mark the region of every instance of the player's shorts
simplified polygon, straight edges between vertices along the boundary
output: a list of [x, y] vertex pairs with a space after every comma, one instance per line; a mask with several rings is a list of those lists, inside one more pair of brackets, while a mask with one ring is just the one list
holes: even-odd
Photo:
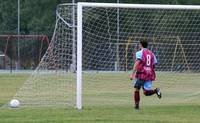
[[143, 80], [135, 78], [137, 79], [133, 80], [134, 89], [135, 88], [136, 88], [140, 89], [141, 87], [146, 90], [151, 90], [152, 86], [152, 81], [150, 80]]

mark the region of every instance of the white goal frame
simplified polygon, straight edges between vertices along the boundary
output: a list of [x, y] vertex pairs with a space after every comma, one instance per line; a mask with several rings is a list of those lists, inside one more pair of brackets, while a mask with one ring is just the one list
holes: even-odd
[[181, 10], [189, 9], [187, 10], [196, 9], [200, 9], [200, 6], [198, 5], [171, 5], [147, 4], [127, 4], [109, 3], [93, 3], [83, 2], [79, 2], [77, 5], [77, 80], [76, 97], [76, 105], [77, 109], [82, 109], [82, 13], [83, 7], [98, 7], [121, 8], [138, 8], [155, 9], [183, 9]]

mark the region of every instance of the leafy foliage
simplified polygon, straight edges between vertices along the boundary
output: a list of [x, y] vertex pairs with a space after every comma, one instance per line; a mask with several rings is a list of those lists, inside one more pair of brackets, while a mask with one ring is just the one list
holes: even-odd
[[[73, 1], [71, 0], [20, 0], [20, 34], [33, 35], [37, 35], [41, 34], [48, 35], [48, 36], [50, 40], [54, 30], [54, 29], [56, 17], [56, 8], [58, 4], [63, 3], [70, 3]], [[0, 0], [0, 35], [12, 35], [17, 34], [18, 26], [18, 0]], [[120, 3], [150, 4], [191, 4], [189, 5], [196, 4], [194, 5], [200, 4], [200, 0], [189, 0], [191, 1], [185, 0], [123, 0], [119, 0]], [[102, 2], [115, 3], [118, 1], [116, 0], [75, 0], [75, 2]], [[4, 51], [3, 49], [5, 46], [5, 39], [0, 39], [0, 52]], [[16, 49], [14, 50], [14, 48], [12, 52], [8, 54], [10, 58], [11, 57], [13, 56], [13, 51], [15, 51], [15, 55], [16, 53]], [[29, 48], [33, 45], [38, 45], [36, 41], [35, 44], [29, 43]], [[16, 41], [13, 45], [17, 45]], [[114, 29], [117, 26], [113, 26]], [[13, 59], [17, 60], [17, 57]], [[123, 25], [126, 26], [131, 26], [129, 25]], [[31, 54], [35, 54], [33, 53], [28, 53]], [[30, 52], [32, 52], [31, 49]]]

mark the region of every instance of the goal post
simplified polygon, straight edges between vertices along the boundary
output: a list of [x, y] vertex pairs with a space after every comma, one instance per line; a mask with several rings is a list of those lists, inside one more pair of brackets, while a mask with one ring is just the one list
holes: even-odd
[[77, 28], [77, 93], [76, 91], [77, 97], [77, 107], [78, 109], [82, 109], [82, 8], [83, 6], [79, 3], [78, 2], [77, 13], [77, 21], [78, 19]]
[[[47, 35], [0, 35], [0, 54], [4, 55], [3, 56], [3, 61], [0, 60], [0, 69], [4, 69], [5, 70], [9, 68], [10, 69], [15, 66], [16, 68], [15, 63], [20, 59], [21, 63], [20, 65], [22, 68], [20, 69], [25, 69], [23, 68], [29, 69], [33, 69], [35, 68], [31, 68], [31, 64], [30, 62], [31, 60], [33, 66], [32, 67], [36, 67], [37, 65], [40, 61], [43, 55], [43, 54], [46, 50], [45, 48], [47, 47], [49, 43], [49, 39]], [[19, 50], [21, 53], [20, 52], [20, 57], [17, 56], [17, 52], [16, 48], [18, 47], [17, 43], [19, 42], [21, 47]], [[32, 53], [32, 56], [29, 55]], [[34, 50], [35, 48], [35, 51], [31, 51]], [[27, 50], [26, 51], [26, 52], [23, 51]], [[30, 58], [35, 58], [33, 59]], [[39, 53], [36, 53], [37, 52]]]
[[[145, 4], [124, 4], [106, 3], [93, 3], [79, 2], [77, 5], [77, 93], [76, 91], [77, 97], [77, 107], [78, 109], [82, 109], [82, 42], [82, 31], [83, 25], [82, 21], [83, 17], [83, 9], [84, 7], [101, 8], [132, 8], [137, 9], [135, 8], [142, 9], [158, 9], [181, 10], [200, 10], [200, 6], [192, 5], [163, 5]], [[185, 58], [185, 55], [184, 56]], [[187, 64], [188, 66], [188, 63]]]
[[[138, 43], [142, 39], [149, 41], [149, 49], [153, 51], [159, 63], [156, 67], [157, 78], [155, 84], [170, 90], [164, 93], [167, 95], [172, 95], [176, 92], [176, 96], [169, 97], [169, 99], [161, 104], [181, 103], [184, 102], [189, 103], [183, 99], [190, 99], [189, 95], [194, 93], [186, 89], [182, 91], [182, 88], [187, 88], [186, 86], [200, 79], [199, 76], [200, 72], [199, 57], [193, 56], [200, 56], [200, 39], [199, 35], [200, 21], [200, 6], [190, 5], [169, 5], [141, 4], [89, 3], [81, 2], [76, 4], [61, 4], [57, 6], [56, 15], [56, 22], [54, 32], [52, 38], [48, 47], [38, 66], [19, 90], [13, 98], [19, 99], [21, 106], [42, 107], [42, 106], [71, 107], [75, 107], [80, 110], [83, 106], [123, 106], [132, 105], [132, 100], [130, 95], [132, 85], [127, 75], [132, 71], [132, 69], [135, 59], [135, 54], [139, 49]], [[153, 100], [145, 99], [144, 103], [148, 105], [148, 101], [153, 103]], [[192, 90], [198, 90], [197, 86], [193, 86]], [[176, 84], [182, 86], [173, 86]], [[185, 85], [181, 83], [187, 83]]]

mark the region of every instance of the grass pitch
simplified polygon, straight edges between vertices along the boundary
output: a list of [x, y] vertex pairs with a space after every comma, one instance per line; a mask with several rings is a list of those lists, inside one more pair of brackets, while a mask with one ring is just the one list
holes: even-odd
[[[65, 108], [45, 107], [37, 108], [25, 107], [21, 107], [16, 109], [12, 109], [7, 107], [0, 108], [0, 123], [131, 123], [135, 122], [140, 123], [199, 123], [200, 107], [200, 89], [199, 91], [200, 83], [200, 74], [174, 73], [157, 73], [158, 77], [157, 82], [154, 83], [154, 87], [159, 86], [161, 87], [163, 95], [163, 99], [159, 100], [155, 96], [151, 97], [144, 97], [141, 92], [141, 110], [137, 111], [133, 110], [131, 93], [132, 91], [131, 86], [131, 82], [127, 78], [127, 73], [122, 73], [118, 74], [102, 74], [99, 79], [95, 79], [97, 80], [90, 84], [85, 76], [84, 93], [84, 109], [80, 111], [72, 108]], [[0, 107], [6, 104], [23, 84], [24, 82], [29, 76], [28, 74], [0, 74]], [[110, 80], [108, 79], [113, 77], [114, 79]], [[101, 80], [103, 83], [99, 83]], [[109, 80], [109, 82], [105, 81]]]

